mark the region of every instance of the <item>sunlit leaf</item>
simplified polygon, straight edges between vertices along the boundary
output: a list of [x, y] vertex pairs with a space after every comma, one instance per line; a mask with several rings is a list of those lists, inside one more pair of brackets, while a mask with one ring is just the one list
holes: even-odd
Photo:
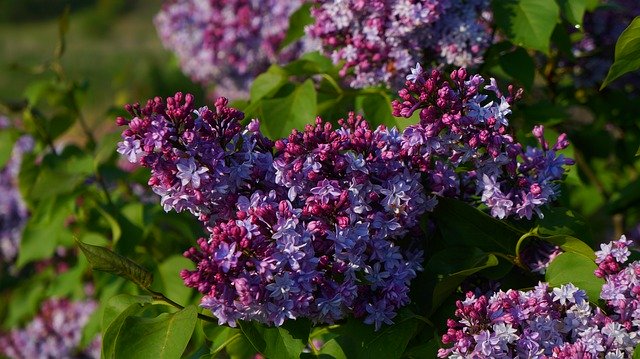
[[151, 284], [153, 280], [152, 273], [148, 271], [133, 261], [118, 254], [106, 248], [87, 244], [76, 240], [76, 243], [85, 255], [93, 269], [98, 271], [102, 271], [115, 274], [131, 281], [143, 288], [148, 288]]
[[640, 16], [637, 16], [631, 23], [622, 33], [618, 39], [615, 48], [615, 59], [601, 87], [601, 90], [613, 81], [626, 73], [640, 69]]

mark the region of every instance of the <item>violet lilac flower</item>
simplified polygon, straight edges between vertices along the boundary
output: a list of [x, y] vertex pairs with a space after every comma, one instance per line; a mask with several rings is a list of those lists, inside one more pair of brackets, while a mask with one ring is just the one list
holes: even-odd
[[[29, 217], [29, 212], [23, 200], [18, 188], [18, 175], [23, 155], [31, 150], [34, 145], [33, 139], [29, 136], [22, 136], [15, 143], [8, 161], [4, 167], [0, 168], [0, 264], [11, 265], [17, 256], [23, 229]], [[9, 127], [9, 121], [7, 118], [0, 116], [0, 130]]]
[[312, 15], [315, 19], [315, 23], [307, 28], [307, 34], [313, 38], [320, 40], [324, 52], [332, 58], [334, 62], [342, 64], [341, 74], [352, 88], [382, 85], [389, 85], [397, 89], [402, 85], [405, 73], [418, 61], [424, 64], [441, 63], [456, 66], [471, 66], [482, 62], [482, 55], [491, 43], [490, 28], [487, 24], [490, 14], [489, 1], [483, 0], [455, 1], [441, 0], [401, 0], [387, 1], [375, 0], [371, 1], [355, 0], [315, 0], [318, 6], [312, 9]]
[[498, 291], [490, 295], [476, 295], [469, 291], [465, 300], [456, 303], [455, 319], [449, 319], [447, 333], [442, 336], [443, 343], [449, 346], [439, 350], [439, 358], [458, 358], [463, 357], [486, 358], [513, 357], [544, 358], [629, 358], [640, 341], [640, 282], [637, 277], [640, 267], [640, 261], [628, 262], [630, 241], [623, 236], [619, 240], [601, 245], [601, 250], [596, 252], [597, 269], [594, 273], [605, 280], [599, 298], [605, 302], [602, 308], [589, 304], [586, 293], [570, 283], [551, 289], [547, 283], [541, 283], [532, 290], [526, 291], [509, 290], [505, 292]]
[[455, 197], [471, 201], [475, 195], [480, 195], [480, 201], [489, 207], [492, 216], [502, 219], [509, 216], [531, 219], [534, 215], [543, 216], [539, 208], [558, 197], [558, 182], [565, 172], [565, 167], [574, 161], [557, 152], [569, 146], [565, 134], [561, 134], [552, 147], [545, 139], [542, 125], [532, 131], [540, 147], [525, 147], [517, 142], [509, 131], [509, 117], [512, 105], [521, 95], [521, 91], [509, 86], [507, 93], [503, 94], [493, 78], [487, 83], [483, 77], [476, 75], [469, 76], [465, 69], [454, 70], [449, 77], [436, 70], [426, 73], [416, 68], [399, 93], [400, 100], [393, 100], [393, 115], [399, 117], [410, 117], [415, 113], [419, 113], [420, 123], [405, 128], [401, 147], [412, 159], [414, 167], [419, 168], [426, 176], [426, 190], [439, 196]]
[[15, 329], [10, 332], [0, 336], [0, 353], [4, 356], [17, 359], [26, 358], [100, 358], [101, 339], [98, 335], [86, 348], [81, 348], [80, 345], [83, 329], [98, 305], [93, 300], [81, 301], [72, 301], [65, 299], [52, 298], [44, 302], [38, 315], [23, 329]]
[[215, 85], [215, 94], [233, 98], [243, 98], [247, 96], [249, 87], [253, 79], [274, 63], [284, 63], [296, 57], [303, 50], [300, 42], [292, 44], [281, 51], [279, 48], [286, 34], [290, 15], [302, 5], [302, 0], [281, 1], [273, 0], [256, 1], [244, 0], [221, 1], [213, 0], [170, 0], [165, 2], [161, 10], [155, 17], [155, 25], [164, 46], [175, 53], [179, 60], [183, 72], [197, 82], [207, 86]]

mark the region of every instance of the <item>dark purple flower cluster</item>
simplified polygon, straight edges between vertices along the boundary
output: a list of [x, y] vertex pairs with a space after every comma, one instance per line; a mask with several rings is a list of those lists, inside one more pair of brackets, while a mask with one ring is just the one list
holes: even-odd
[[558, 288], [549, 288], [546, 283], [541, 283], [531, 291], [499, 291], [490, 296], [477, 296], [470, 292], [464, 301], [457, 301], [456, 320], [447, 320], [448, 330], [442, 337], [442, 342], [453, 346], [439, 351], [439, 357], [458, 358], [468, 357], [479, 358], [629, 358], [640, 341], [640, 261], [626, 264], [630, 254], [628, 247], [631, 243], [623, 235], [620, 240], [601, 245], [601, 250], [596, 253], [598, 267], [596, 275], [605, 279], [600, 296], [606, 305], [602, 309], [589, 304], [585, 292], [569, 283]]
[[[573, 70], [576, 87], [595, 87], [600, 86], [614, 60], [615, 45], [620, 35], [636, 16], [640, 16], [640, 3], [636, 0], [604, 0], [602, 5], [594, 11], [585, 14], [583, 26], [583, 37], [574, 45], [573, 52], [576, 58]], [[618, 81], [613, 83], [613, 87], [625, 84], [632, 84], [636, 90], [640, 87], [640, 77], [636, 74], [630, 74]]]
[[44, 302], [38, 315], [23, 329], [16, 329], [0, 337], [0, 353], [4, 356], [15, 359], [32, 358], [50, 359], [55, 358], [100, 358], [101, 339], [98, 335], [86, 348], [79, 348], [84, 327], [97, 306], [95, 302], [90, 300], [84, 301], [72, 301], [65, 299], [52, 298]]
[[[15, 143], [9, 160], [3, 168], [0, 168], [0, 263], [10, 264], [16, 259], [17, 255], [23, 228], [29, 216], [29, 213], [18, 189], [17, 180], [22, 158], [25, 153], [31, 151], [34, 144], [32, 138], [28, 136], [23, 136]], [[0, 116], [0, 130], [9, 127], [9, 121], [7, 118]]]
[[126, 107], [134, 119], [117, 118], [118, 125], [127, 125], [117, 151], [133, 162], [151, 168], [150, 186], [161, 196], [165, 210], [190, 211], [202, 221], [210, 235], [198, 240], [198, 248], [189, 249], [185, 255], [197, 263], [197, 269], [181, 273], [186, 285], [197, 289], [204, 294], [201, 305], [213, 312], [220, 322], [234, 326], [237, 320], [253, 320], [280, 325], [288, 318], [307, 317], [316, 322], [330, 323], [352, 314], [378, 327], [383, 323], [391, 323], [397, 309], [408, 303], [409, 283], [421, 269], [422, 253], [412, 241], [399, 245], [406, 233], [417, 229], [418, 217], [434, 205], [425, 198], [419, 175], [401, 157], [402, 136], [396, 131], [382, 127], [372, 130], [362, 118], [352, 114], [336, 129], [321, 120], [274, 143], [262, 136], [256, 119], [245, 126], [240, 125], [242, 113], [226, 106], [226, 99], [217, 99], [214, 109], [202, 108], [194, 110], [192, 96], [178, 94], [165, 102], [158, 98], [151, 100], [143, 107], [136, 105]]
[[449, 79], [436, 70], [424, 74], [419, 63], [408, 77], [404, 88], [399, 91], [400, 100], [393, 101], [393, 115], [400, 117], [410, 117], [417, 111], [421, 122], [405, 129], [402, 141], [402, 147], [412, 159], [413, 164], [425, 172], [427, 179], [427, 191], [443, 196], [467, 199], [477, 194], [481, 194], [481, 201], [489, 207], [494, 217], [504, 218], [510, 215], [530, 219], [535, 213], [541, 217], [540, 207], [554, 199], [558, 194], [558, 183], [565, 171], [564, 166], [574, 162], [556, 152], [569, 146], [565, 134], [561, 134], [554, 145], [550, 146], [545, 140], [542, 126], [536, 126], [532, 132], [541, 147], [525, 147], [515, 141], [508, 129], [512, 103], [521, 96], [521, 91], [509, 86], [507, 95], [501, 93], [493, 77], [488, 84], [480, 75], [469, 76], [464, 69], [454, 70]]
[[273, 0], [253, 1], [249, 0], [171, 0], [166, 2], [154, 20], [163, 45], [176, 54], [185, 73], [195, 81], [205, 85], [215, 85], [216, 94], [232, 98], [246, 97], [251, 82], [259, 74], [267, 69], [270, 64], [289, 61], [299, 53], [302, 47], [299, 42], [279, 52], [279, 47], [287, 31], [289, 16], [304, 2], [300, 0], [283, 1]]
[[311, 37], [320, 40], [324, 51], [337, 63], [342, 63], [341, 76], [345, 77], [351, 87], [358, 88], [383, 84], [398, 87], [402, 85], [403, 77], [416, 62], [447, 64], [458, 66], [470, 66], [482, 62], [482, 55], [490, 43], [490, 31], [485, 21], [489, 18], [489, 0], [450, 1], [446, 0], [396, 0], [390, 1], [374, 0], [370, 1], [358, 0], [315, 0], [319, 6], [311, 10], [316, 23], [308, 27], [307, 32]]

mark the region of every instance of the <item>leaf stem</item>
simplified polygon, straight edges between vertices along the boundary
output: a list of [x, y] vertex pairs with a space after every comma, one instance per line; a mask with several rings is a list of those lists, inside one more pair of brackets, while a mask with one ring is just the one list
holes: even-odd
[[[184, 306], [183, 306], [167, 297], [162, 293], [147, 288], [146, 290], [150, 293], [151, 293], [154, 300], [158, 300], [163, 301], [179, 309], [184, 309]], [[199, 313], [197, 314], [198, 318], [205, 321], [214, 323], [218, 323], [218, 320], [216, 318]]]

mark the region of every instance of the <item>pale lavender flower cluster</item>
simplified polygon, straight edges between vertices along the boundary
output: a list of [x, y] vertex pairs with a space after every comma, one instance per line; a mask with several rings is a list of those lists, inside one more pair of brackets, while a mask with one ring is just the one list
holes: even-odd
[[424, 73], [419, 63], [408, 77], [404, 88], [399, 91], [399, 99], [392, 103], [394, 116], [408, 118], [418, 111], [420, 122], [405, 129], [401, 147], [412, 159], [413, 163], [425, 173], [427, 178], [426, 190], [439, 196], [456, 197], [469, 200], [476, 195], [481, 196], [480, 201], [489, 207], [492, 215], [498, 218], [514, 215], [520, 218], [531, 219], [534, 213], [541, 217], [540, 207], [557, 197], [559, 188], [557, 183], [565, 172], [564, 165], [573, 165], [573, 161], [556, 152], [569, 146], [565, 134], [561, 134], [554, 145], [550, 146], [545, 140], [542, 126], [536, 126], [532, 132], [541, 147], [522, 147], [508, 131], [512, 103], [521, 96], [521, 91], [509, 86], [507, 95], [502, 93], [493, 78], [487, 84], [484, 78], [478, 75], [468, 76], [464, 69], [454, 70], [448, 78], [436, 70]]
[[601, 244], [601, 249], [596, 252], [596, 261], [598, 268], [595, 273], [597, 276], [605, 279], [605, 283], [602, 288], [600, 298], [604, 300], [610, 309], [609, 316], [631, 331], [631, 327], [636, 331], [640, 330], [640, 261], [635, 261], [627, 263], [631, 254], [628, 247], [632, 245], [632, 241], [627, 239], [623, 234], [619, 240], [604, 244]]
[[489, 0], [452, 1], [444, 0], [398, 0], [390, 1], [374, 0], [370, 1], [358, 0], [316, 0], [318, 6], [311, 11], [316, 23], [307, 28], [307, 34], [313, 38], [320, 40], [324, 52], [329, 55], [335, 63], [340, 63], [342, 67], [340, 73], [353, 88], [381, 85], [390, 85], [396, 88], [402, 86], [404, 74], [417, 62], [463, 66], [471, 66], [482, 62], [482, 55], [491, 42], [490, 29], [486, 22], [489, 18]]
[[83, 329], [98, 305], [93, 300], [79, 301], [72, 301], [65, 299], [52, 298], [44, 302], [38, 315], [23, 329], [16, 329], [0, 337], [0, 353], [4, 356], [14, 359], [33, 358], [51, 359], [58, 358], [100, 358], [101, 339], [98, 335], [85, 349], [80, 347]]
[[204, 294], [201, 305], [211, 311], [221, 322], [235, 327], [237, 320], [255, 320], [280, 326], [288, 318], [307, 317], [316, 322], [329, 323], [353, 315], [378, 328], [384, 323], [391, 324], [397, 309], [409, 302], [409, 283], [421, 269], [422, 253], [414, 241], [403, 237], [411, 231], [418, 231], [418, 217], [435, 204], [426, 197], [419, 176], [401, 156], [402, 135], [382, 127], [372, 130], [362, 118], [352, 114], [336, 129], [319, 119], [301, 132], [295, 131], [287, 138], [272, 142], [261, 135], [257, 120], [241, 127], [242, 113], [226, 106], [226, 99], [217, 99], [214, 109], [202, 108], [194, 111], [192, 96], [178, 94], [165, 102], [158, 98], [149, 101], [146, 106], [127, 106], [133, 120], [117, 119], [118, 125], [127, 125], [117, 150], [131, 161], [153, 169], [149, 183], [161, 197], [165, 210], [188, 210], [202, 220], [210, 237], [198, 239], [198, 248], [192, 248], [184, 254], [198, 264], [196, 270], [181, 272], [185, 283]]
[[[22, 136], [16, 142], [12, 150], [11, 157], [4, 167], [0, 169], [0, 263], [10, 264], [14, 261], [17, 255], [23, 228], [28, 220], [29, 213], [27, 208], [18, 189], [17, 180], [22, 158], [25, 153], [31, 151], [34, 144], [33, 139], [29, 136]], [[6, 118], [0, 116], [0, 130], [8, 128], [10, 121]]]
[[279, 47], [287, 31], [289, 18], [292, 13], [302, 5], [302, 0], [281, 1], [277, 0], [229, 0], [225, 1], [213, 0], [171, 0], [166, 2], [155, 18], [156, 28], [165, 47], [177, 55], [183, 72], [197, 82], [206, 86], [215, 85], [215, 94], [233, 98], [242, 98], [247, 96], [249, 87], [253, 79], [268, 68], [270, 64], [286, 62], [298, 55], [302, 48], [299, 42], [280, 51]]
[[628, 246], [632, 243], [623, 236], [619, 240], [601, 245], [601, 250], [596, 252], [596, 262], [599, 267], [594, 274], [605, 279], [600, 295], [605, 304], [602, 308], [590, 305], [584, 292], [570, 283], [557, 288], [549, 288], [546, 283], [541, 283], [531, 291], [502, 290], [488, 296], [477, 296], [470, 292], [464, 301], [457, 301], [456, 320], [451, 319], [447, 321], [448, 331], [442, 336], [443, 343], [453, 346], [439, 350], [439, 357], [459, 358], [463, 357], [484, 358], [518, 357], [537, 358], [629, 358], [640, 341], [640, 281], [638, 277], [640, 262], [636, 261], [627, 264], [630, 254]]
[[[636, 16], [640, 16], [640, 2], [636, 0], [605, 0], [595, 11], [586, 13], [584, 17], [583, 28], [583, 38], [574, 45], [573, 52], [576, 58], [573, 70], [576, 87], [595, 87], [600, 86], [613, 62], [615, 45], [620, 35]], [[625, 76], [611, 85], [615, 87], [630, 83], [637, 90], [640, 86], [640, 76], [632, 73]]]

